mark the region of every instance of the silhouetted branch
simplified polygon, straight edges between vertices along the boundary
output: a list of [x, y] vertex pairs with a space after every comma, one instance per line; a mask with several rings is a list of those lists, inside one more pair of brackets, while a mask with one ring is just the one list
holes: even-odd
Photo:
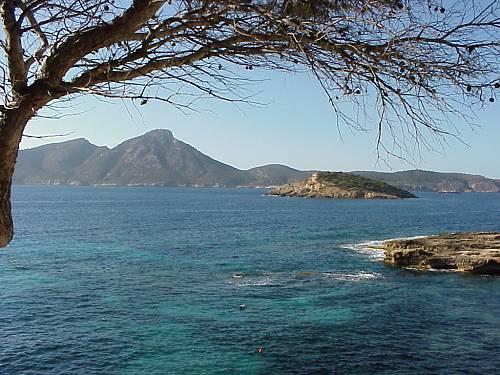
[[470, 122], [471, 109], [480, 108], [495, 102], [500, 88], [500, 1], [452, 0], [445, 3], [435, 0], [156, 0], [2, 0], [0, 9], [4, 30], [0, 41], [5, 57], [0, 60], [0, 153], [3, 165], [0, 169], [0, 245], [8, 239], [10, 231], [2, 232], [2, 225], [8, 226], [10, 216], [1, 211], [10, 209], [9, 190], [19, 143], [27, 122], [43, 108], [52, 107], [51, 115], [59, 116], [57, 103], [78, 95], [89, 94], [99, 97], [129, 99], [144, 104], [149, 100], [162, 100], [182, 110], [190, 110], [201, 100], [209, 98], [238, 103], [257, 104], [249, 90], [254, 69], [290, 72], [307, 71], [314, 75], [332, 106], [339, 128], [344, 124], [355, 131], [375, 129], [379, 151], [402, 158], [414, 149], [431, 148], [447, 137], [458, 137], [461, 131], [453, 122], [457, 118]]

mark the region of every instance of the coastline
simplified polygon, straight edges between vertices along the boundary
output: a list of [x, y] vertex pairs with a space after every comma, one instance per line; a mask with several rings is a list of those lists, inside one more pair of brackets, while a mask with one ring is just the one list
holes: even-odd
[[442, 234], [425, 236], [414, 236], [403, 238], [397, 238], [378, 241], [373, 241], [357, 244], [364, 247], [364, 251], [374, 251], [379, 254], [378, 258], [388, 265], [401, 267], [414, 270], [459, 272], [483, 275], [500, 275], [500, 232], [454, 232]]

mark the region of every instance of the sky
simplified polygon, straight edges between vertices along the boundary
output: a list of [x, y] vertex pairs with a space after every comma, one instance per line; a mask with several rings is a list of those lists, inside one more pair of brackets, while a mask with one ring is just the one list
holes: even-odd
[[[437, 143], [434, 151], [423, 150], [419, 153], [406, 155], [411, 163], [395, 158], [377, 158], [375, 132], [357, 133], [342, 125], [338, 129], [333, 111], [314, 79], [305, 74], [262, 72], [258, 77], [266, 80], [253, 87], [257, 99], [266, 105], [255, 107], [243, 104], [238, 105], [217, 101], [205, 101], [197, 106], [197, 111], [183, 113], [172, 106], [161, 102], [152, 102], [138, 107], [123, 101], [106, 102], [90, 97], [82, 98], [75, 101], [72, 108], [61, 110], [62, 117], [58, 119], [38, 118], [31, 121], [24, 133], [30, 135], [70, 134], [64, 137], [38, 139], [24, 138], [20, 148], [26, 148], [83, 137], [94, 144], [112, 147], [126, 140], [143, 134], [152, 129], [170, 129], [176, 138], [193, 146], [210, 157], [241, 169], [272, 163], [284, 164], [299, 169], [310, 169], [340, 171], [363, 170], [393, 171], [419, 168], [436, 171], [480, 174], [493, 178], [500, 178], [500, 107], [497, 102], [490, 104], [480, 113], [475, 121], [477, 128], [461, 122], [455, 124], [461, 132], [460, 140], [449, 138], [441, 148]], [[44, 111], [45, 116], [52, 113]]]

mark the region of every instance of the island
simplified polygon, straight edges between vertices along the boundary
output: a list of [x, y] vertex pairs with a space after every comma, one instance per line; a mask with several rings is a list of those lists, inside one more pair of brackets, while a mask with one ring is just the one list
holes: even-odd
[[351, 199], [393, 199], [416, 198], [413, 194], [409, 192], [390, 185], [383, 182], [360, 176], [342, 172], [316, 172], [307, 179], [287, 184], [277, 188], [267, 193], [267, 195], [276, 196], [322, 198]]
[[386, 241], [381, 247], [384, 251], [386, 264], [426, 270], [452, 270], [477, 274], [500, 275], [500, 232], [472, 232], [468, 233], [453, 233], [417, 238]]

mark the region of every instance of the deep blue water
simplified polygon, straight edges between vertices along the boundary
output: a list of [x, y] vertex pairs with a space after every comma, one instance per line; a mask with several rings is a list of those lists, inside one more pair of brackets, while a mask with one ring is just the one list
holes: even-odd
[[[500, 277], [465, 276], [457, 273], [418, 272], [384, 266], [376, 257], [347, 247], [361, 242], [450, 231], [500, 230], [500, 194], [420, 194], [420, 199], [399, 201], [357, 201], [294, 199], [262, 196], [262, 190], [222, 189], [36, 187], [14, 187], [15, 239], [10, 247], [0, 250], [0, 374], [425, 374], [491, 374], [500, 372]], [[264, 353], [257, 353], [258, 346], [266, 348]], [[246, 304], [246, 310], [240, 311], [239, 304]]]

